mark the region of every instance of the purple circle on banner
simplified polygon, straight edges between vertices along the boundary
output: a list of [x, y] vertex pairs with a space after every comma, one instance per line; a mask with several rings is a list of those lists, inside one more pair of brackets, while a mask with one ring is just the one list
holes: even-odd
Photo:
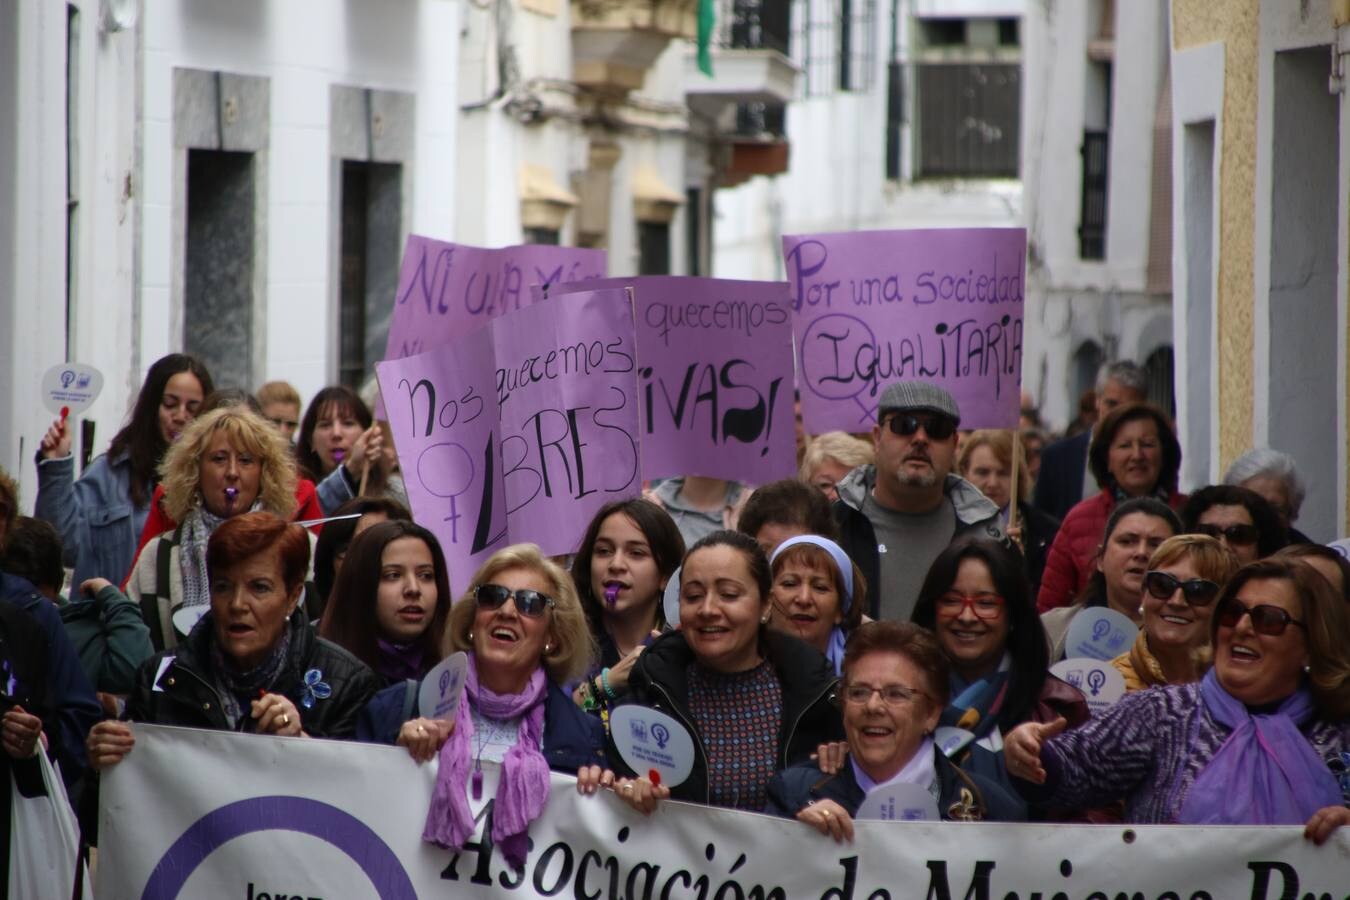
[[191, 875], [208, 856], [229, 841], [248, 834], [274, 830], [298, 832], [326, 841], [350, 857], [370, 880], [381, 900], [416, 900], [417, 895], [409, 877], [398, 858], [385, 842], [367, 825], [341, 809], [320, 801], [295, 796], [265, 796], [239, 801], [216, 809], [197, 820], [169, 848], [151, 873], [142, 895], [142, 900], [170, 900], [177, 897]]
[[[876, 337], [866, 322], [854, 316], [840, 313], [830, 313], [813, 320], [807, 325], [800, 342], [799, 364], [803, 380], [810, 391], [819, 397], [832, 400], [846, 400], [857, 396], [869, 387], [869, 379], [857, 371], [857, 359], [864, 347], [877, 347]], [[825, 341], [825, 349], [816, 349], [819, 345], [811, 345], [811, 341]]]

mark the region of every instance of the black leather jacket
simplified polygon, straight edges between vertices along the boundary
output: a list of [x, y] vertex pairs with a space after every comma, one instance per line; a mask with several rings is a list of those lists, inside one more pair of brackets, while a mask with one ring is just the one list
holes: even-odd
[[[376, 692], [380, 684], [372, 671], [354, 655], [316, 635], [300, 609], [290, 617], [290, 645], [288, 657], [271, 691], [286, 696], [299, 710], [303, 732], [313, 737], [344, 738], [353, 736], [359, 713]], [[175, 648], [157, 654], [142, 663], [126, 707], [125, 719], [156, 724], [225, 730], [230, 728], [211, 671], [210, 642], [215, 640], [213, 629], [200, 627]], [[310, 679], [327, 685], [331, 692], [326, 698], [320, 698], [305, 683], [306, 674], [312, 671], [320, 673]], [[237, 730], [252, 733], [257, 720], [245, 716]]]

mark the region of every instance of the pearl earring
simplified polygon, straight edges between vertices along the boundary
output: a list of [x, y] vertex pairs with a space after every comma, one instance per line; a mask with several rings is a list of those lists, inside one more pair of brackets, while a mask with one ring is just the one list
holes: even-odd
[[551, 653], [553, 649], [553, 645], [550, 643], [546, 643], [543, 648], [546, 656]]
[[1137, 613], [1141, 618], [1144, 614], [1144, 607], [1142, 603], [1141, 603], [1137, 611]]
[[469, 642], [473, 642], [474, 638], [474, 633], [471, 629], [467, 634], [468, 640]]

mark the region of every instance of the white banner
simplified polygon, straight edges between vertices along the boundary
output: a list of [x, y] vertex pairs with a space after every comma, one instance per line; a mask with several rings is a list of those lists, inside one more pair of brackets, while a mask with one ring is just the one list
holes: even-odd
[[[1053, 826], [947, 823], [859, 822], [854, 843], [841, 846], [794, 821], [675, 803], [666, 804], [648, 819], [631, 812], [612, 796], [579, 797], [569, 777], [554, 775], [548, 809], [530, 830], [533, 844], [523, 872], [513, 872], [483, 836], [483, 826], [462, 852], [442, 850], [420, 841], [434, 778], [434, 767], [415, 765], [401, 748], [136, 725], [136, 749], [103, 778], [97, 896], [107, 898], [209, 897], [272, 900], [300, 898], [563, 897], [581, 900], [798, 900], [891, 900], [1239, 900], [1348, 898], [1350, 834], [1344, 830], [1323, 848], [1303, 841], [1300, 828]], [[484, 797], [496, 790], [492, 771]]]

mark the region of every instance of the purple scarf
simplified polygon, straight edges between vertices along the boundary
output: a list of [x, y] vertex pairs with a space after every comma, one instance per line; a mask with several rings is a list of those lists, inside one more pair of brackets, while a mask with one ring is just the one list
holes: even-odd
[[377, 671], [392, 684], [408, 679], [420, 680], [431, 666], [424, 665], [425, 654], [420, 643], [396, 644], [377, 637]]
[[499, 695], [479, 686], [474, 655], [469, 653], [464, 700], [458, 705], [454, 731], [439, 752], [439, 771], [422, 839], [447, 849], [460, 849], [472, 835], [476, 825], [467, 797], [466, 786], [475, 763], [472, 750], [474, 727], [470, 704], [484, 717], [499, 720], [521, 719], [518, 742], [505, 754], [493, 810], [492, 838], [515, 869], [523, 866], [528, 846], [527, 826], [541, 814], [549, 796], [550, 777], [548, 765], [541, 751], [547, 681], [542, 667], [535, 670], [523, 694]]
[[1318, 809], [1343, 802], [1337, 781], [1299, 728], [1316, 714], [1310, 693], [1304, 686], [1284, 700], [1274, 712], [1254, 714], [1222, 688], [1212, 668], [1203, 678], [1200, 689], [1203, 705], [1217, 722], [1234, 730], [1200, 773], [1188, 793], [1176, 820], [1180, 824], [1304, 824]]

